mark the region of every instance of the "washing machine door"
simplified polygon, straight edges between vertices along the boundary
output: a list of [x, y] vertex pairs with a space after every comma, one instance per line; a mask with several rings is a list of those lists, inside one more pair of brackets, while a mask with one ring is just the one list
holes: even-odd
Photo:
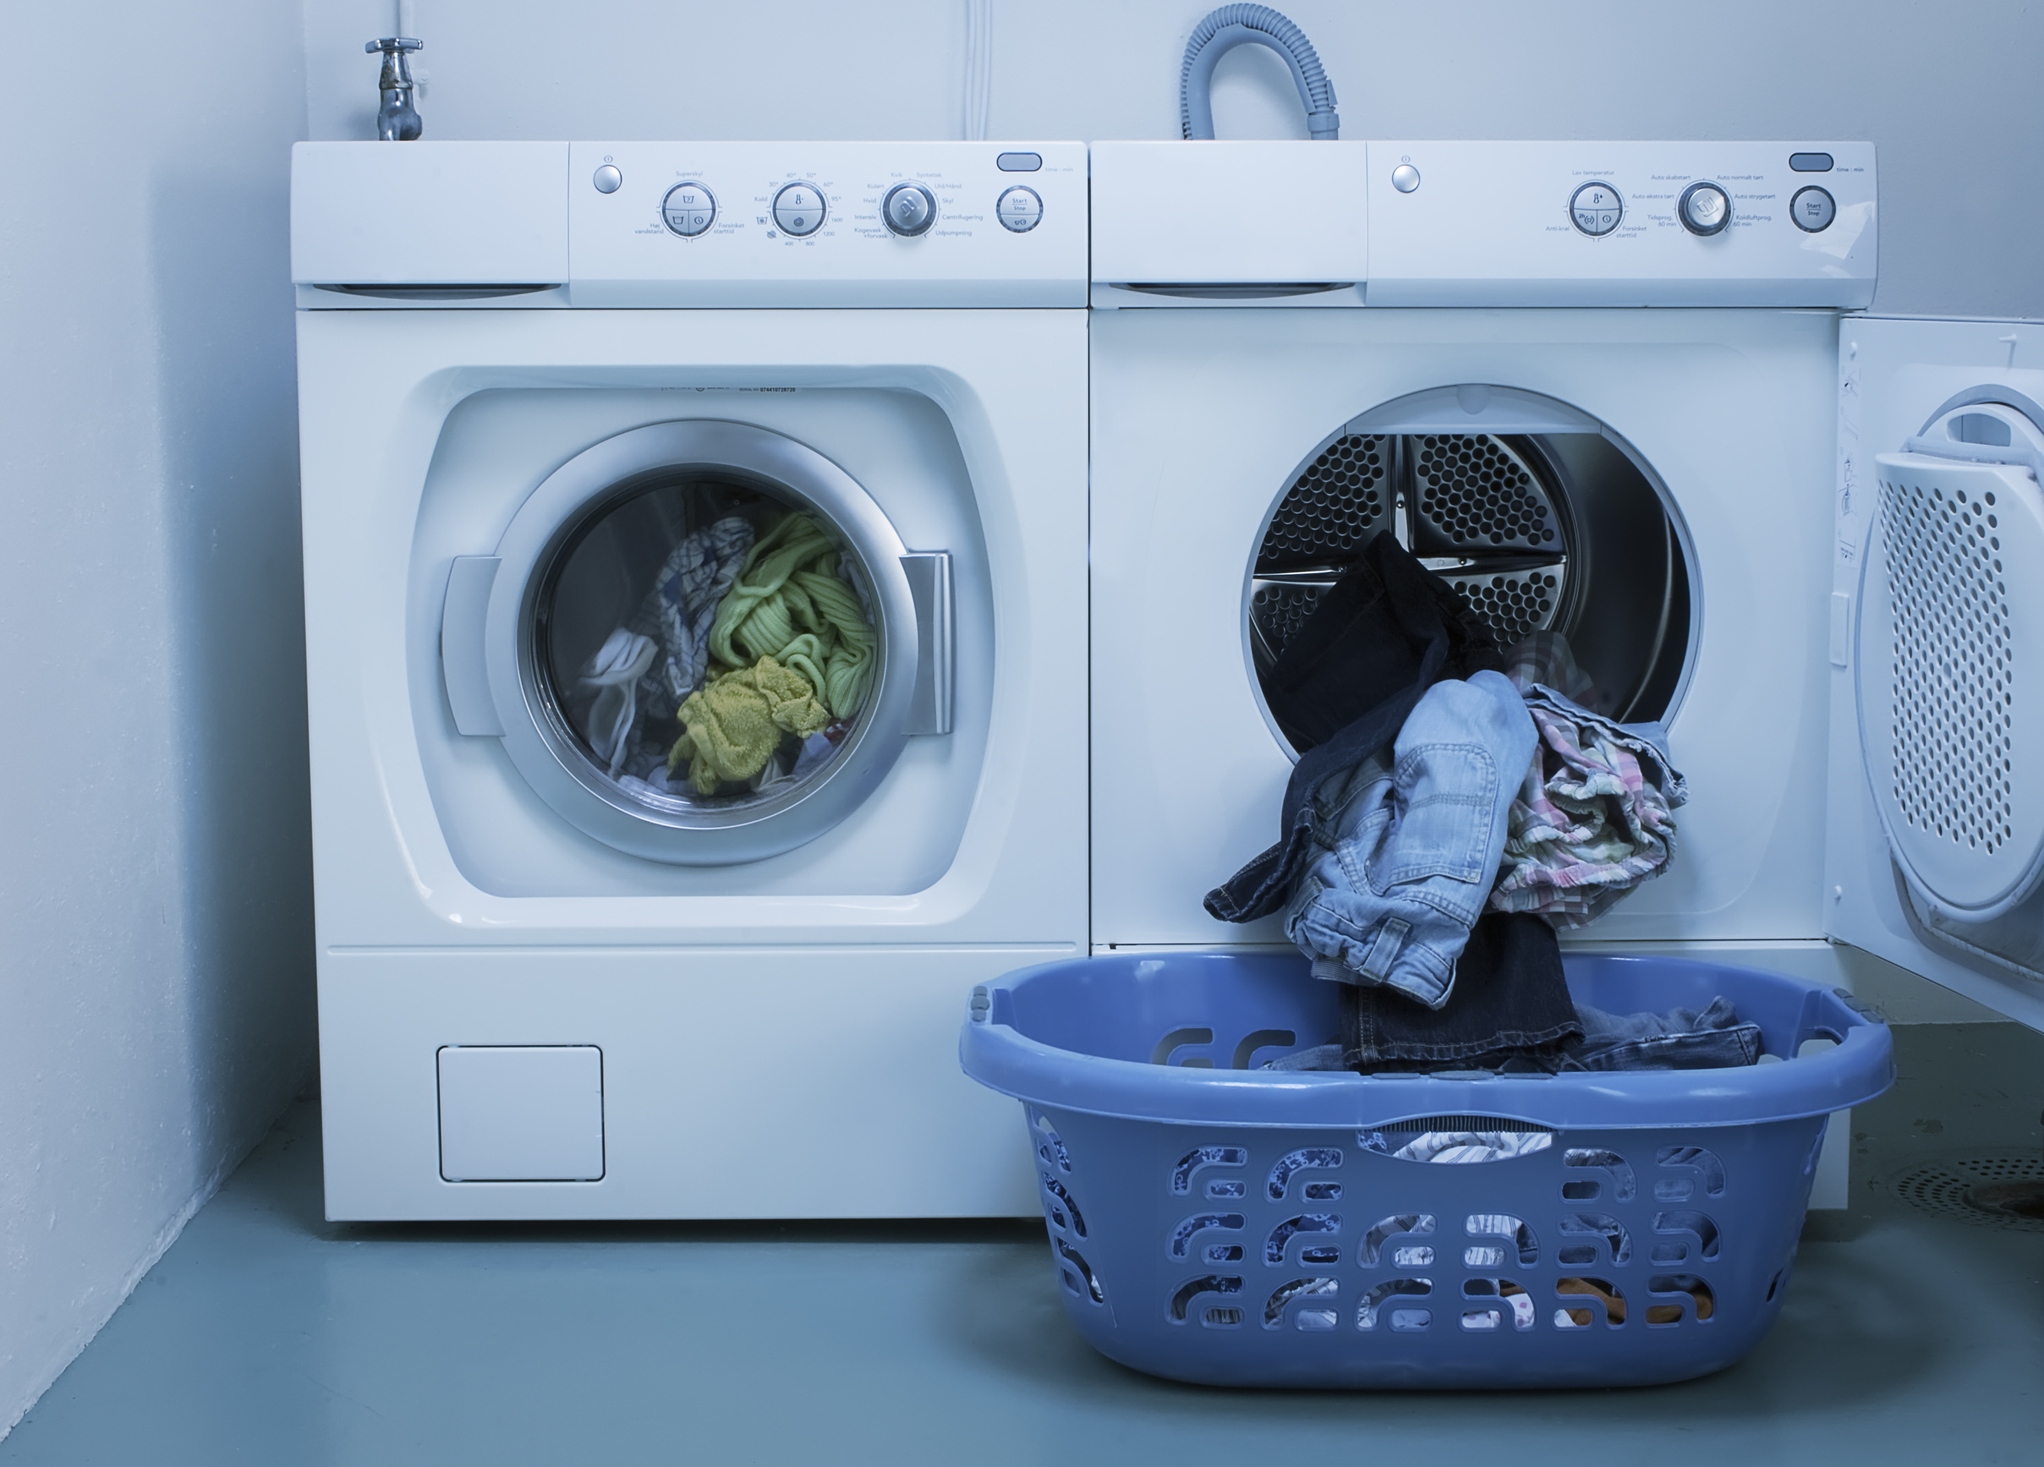
[[446, 693], [460, 733], [497, 739], [521, 776], [567, 822], [598, 842], [646, 859], [680, 865], [722, 865], [760, 860], [801, 846], [846, 819], [877, 791], [909, 736], [949, 734], [951, 667], [950, 557], [944, 552], [909, 552], [873, 495], [827, 458], [785, 435], [735, 422], [693, 420], [641, 426], [593, 445], [558, 468], [518, 508], [492, 554], [457, 558], [450, 568], [440, 636]]

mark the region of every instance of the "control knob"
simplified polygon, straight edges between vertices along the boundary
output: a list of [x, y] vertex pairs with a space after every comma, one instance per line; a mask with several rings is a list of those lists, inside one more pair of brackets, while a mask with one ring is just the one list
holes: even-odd
[[776, 225], [784, 234], [800, 238], [814, 234], [823, 225], [826, 211], [824, 199], [819, 189], [807, 183], [792, 183], [780, 189], [773, 202], [771, 212]]
[[[716, 218], [716, 202], [709, 190], [699, 182], [691, 181], [672, 186], [663, 198], [662, 216], [667, 228], [673, 233], [684, 238], [696, 238], [708, 231]], [[600, 169], [596, 187], [602, 189], [604, 181]]]
[[1709, 183], [1698, 183], [1690, 186], [1681, 196], [1677, 212], [1681, 223], [1691, 233], [1700, 236], [1711, 236], [1722, 232], [1730, 222], [1731, 208], [1728, 196], [1719, 186]]
[[904, 183], [893, 187], [884, 197], [881, 212], [886, 227], [895, 235], [910, 238], [922, 235], [931, 227], [935, 217], [936, 203], [930, 191], [920, 184]]
[[1806, 232], [1817, 233], [1829, 227], [1836, 217], [1836, 205], [1832, 195], [1822, 187], [1808, 186], [1798, 191], [1792, 199], [1790, 211], [1792, 220], [1798, 228]]
[[1594, 237], [1608, 236], [1619, 227], [1623, 216], [1623, 201], [1614, 187], [1605, 181], [1583, 184], [1571, 197], [1570, 212], [1575, 227], [1584, 234]]
[[996, 204], [996, 217], [1005, 228], [1014, 233], [1025, 233], [1034, 229], [1041, 220], [1043, 213], [1043, 204], [1040, 196], [1032, 188], [1017, 186], [1006, 189], [999, 197]]

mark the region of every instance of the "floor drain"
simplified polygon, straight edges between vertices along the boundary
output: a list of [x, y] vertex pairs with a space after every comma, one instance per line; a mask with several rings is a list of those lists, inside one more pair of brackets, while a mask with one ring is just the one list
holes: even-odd
[[2011, 1230], [2044, 1232], [2044, 1157], [2031, 1153], [1978, 1153], [1949, 1156], [1915, 1165], [1895, 1175], [1889, 1186], [1900, 1198], [1925, 1211], [1981, 1226]]

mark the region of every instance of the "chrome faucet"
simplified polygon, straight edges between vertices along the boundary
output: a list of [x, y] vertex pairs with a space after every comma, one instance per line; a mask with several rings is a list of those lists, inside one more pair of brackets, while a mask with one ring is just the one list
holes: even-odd
[[404, 37], [387, 37], [364, 44], [366, 53], [382, 52], [383, 62], [379, 85], [382, 99], [377, 116], [378, 138], [384, 141], [413, 141], [422, 135], [422, 123], [413, 101], [415, 87], [407, 53], [423, 49], [423, 41]]

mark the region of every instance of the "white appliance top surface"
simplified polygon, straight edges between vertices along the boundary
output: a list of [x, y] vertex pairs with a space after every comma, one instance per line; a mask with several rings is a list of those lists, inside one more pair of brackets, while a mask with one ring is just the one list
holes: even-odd
[[465, 303], [594, 306], [1083, 306], [1088, 243], [1086, 148], [1081, 144], [774, 142], [418, 143], [299, 143], [294, 150], [292, 217], [293, 273], [303, 304], [345, 307], [450, 303], [464, 287], [544, 287], [521, 295], [474, 295]]
[[1391, 141], [1360, 143], [1099, 143], [1092, 145], [1095, 305], [1169, 304], [1168, 285], [1190, 300], [1228, 285], [1344, 284], [1356, 289], [1300, 295], [1299, 304], [1394, 306], [1728, 305], [1857, 308], [1870, 304], [1876, 277], [1876, 186], [1873, 145], [1851, 142]]

